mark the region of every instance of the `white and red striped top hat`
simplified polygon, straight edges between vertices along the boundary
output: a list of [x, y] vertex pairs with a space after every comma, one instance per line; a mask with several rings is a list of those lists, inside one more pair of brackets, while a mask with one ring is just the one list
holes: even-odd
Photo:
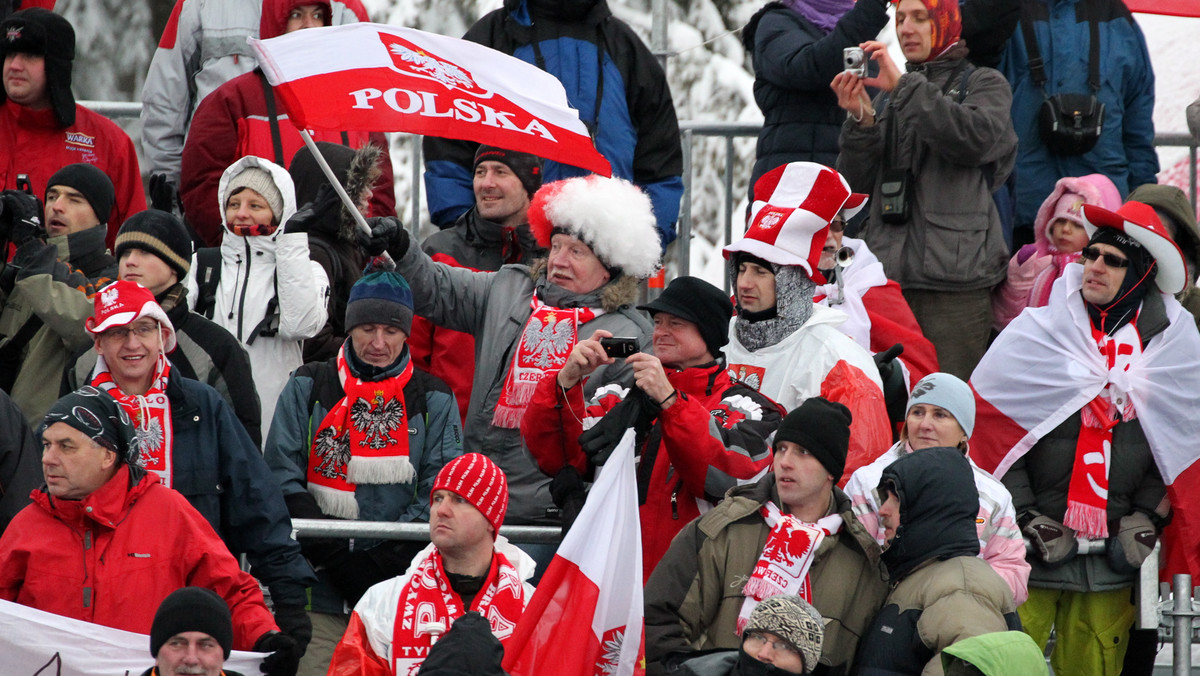
[[724, 248], [725, 258], [736, 252], [746, 252], [775, 264], [802, 267], [813, 281], [822, 285], [826, 280], [817, 267], [828, 232], [829, 222], [845, 208], [847, 217], [853, 216], [865, 203], [865, 195], [852, 193], [847, 182], [837, 171], [819, 164], [808, 162], [794, 162], [779, 167], [763, 175], [755, 184], [749, 224], [742, 239]]
[[1083, 204], [1082, 211], [1084, 224], [1093, 227], [1106, 227], [1120, 230], [1140, 244], [1153, 256], [1157, 263], [1156, 283], [1161, 291], [1173, 295], [1182, 291], [1186, 282], [1186, 272], [1182, 253], [1151, 206], [1140, 202], [1131, 201], [1125, 203], [1115, 212], [1095, 205]]

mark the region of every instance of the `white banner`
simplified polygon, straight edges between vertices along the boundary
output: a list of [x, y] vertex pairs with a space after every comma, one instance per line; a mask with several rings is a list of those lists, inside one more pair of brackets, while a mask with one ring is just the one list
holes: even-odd
[[[138, 676], [154, 665], [154, 659], [150, 656], [148, 636], [59, 616], [7, 601], [0, 601], [0, 659], [4, 660], [1, 670], [5, 676]], [[240, 672], [247, 676], [259, 676], [262, 653], [233, 651], [224, 669]]]

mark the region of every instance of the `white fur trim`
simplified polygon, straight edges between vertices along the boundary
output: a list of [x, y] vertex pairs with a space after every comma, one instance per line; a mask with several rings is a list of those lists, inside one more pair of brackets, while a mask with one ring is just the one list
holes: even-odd
[[569, 179], [551, 202], [547, 204], [546, 213], [554, 227], [561, 228], [589, 245], [595, 255], [608, 266], [619, 267], [625, 274], [638, 278], [647, 278], [657, 271], [661, 250], [661, 245], [651, 204], [649, 197], [634, 185], [622, 179], [590, 176], [580, 179]]
[[368, 457], [352, 456], [347, 465], [346, 482], [357, 484], [394, 484], [411, 483], [415, 477], [415, 470], [407, 456]]

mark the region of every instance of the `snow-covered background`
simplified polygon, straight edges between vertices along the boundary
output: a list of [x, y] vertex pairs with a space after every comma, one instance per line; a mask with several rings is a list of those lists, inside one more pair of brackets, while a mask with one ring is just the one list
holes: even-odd
[[[680, 121], [761, 123], [762, 116], [752, 97], [753, 75], [737, 31], [765, 0], [669, 0], [668, 75]], [[141, 87], [159, 33], [174, 0], [59, 0], [56, 9], [71, 20], [77, 31], [77, 52], [73, 89], [79, 99], [139, 101]], [[1159, 133], [1185, 133], [1184, 107], [1200, 94], [1200, 70], [1188, 61], [1186, 45], [1200, 33], [1200, 19], [1136, 15], [1149, 43], [1157, 84], [1155, 123]], [[717, 252], [725, 236], [724, 180], [726, 156], [724, 139], [698, 137], [694, 146], [692, 207], [694, 220], [691, 271], [719, 284], [722, 278], [722, 262]], [[500, 6], [502, 0], [362, 0], [374, 21], [459, 36], [480, 16]], [[738, 198], [732, 209], [734, 236], [741, 234], [737, 216], [745, 211], [746, 180], [755, 150], [753, 137], [734, 141], [733, 194]], [[412, 170], [409, 140], [398, 135], [393, 143], [398, 211], [407, 222], [411, 211], [410, 190]], [[634, 27], [649, 45], [651, 25], [651, 0], [607, 0], [616, 15]], [[1187, 189], [1187, 149], [1161, 148], [1162, 180]], [[122, 123], [137, 141], [140, 132], [135, 120]]]

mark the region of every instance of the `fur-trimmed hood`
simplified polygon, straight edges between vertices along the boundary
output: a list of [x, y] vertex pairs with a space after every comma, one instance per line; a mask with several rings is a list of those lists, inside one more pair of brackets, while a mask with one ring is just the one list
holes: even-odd
[[[370, 194], [382, 173], [381, 158], [384, 150], [373, 143], [368, 143], [356, 150], [340, 144], [325, 142], [317, 142], [317, 147], [351, 198]], [[299, 208], [315, 200], [321, 187], [330, 182], [307, 147], [302, 147], [294, 157], [288, 170], [295, 184], [296, 202]], [[343, 203], [339, 208], [337, 219], [324, 219], [313, 226], [314, 231], [323, 232], [331, 238], [357, 243], [357, 224]]]
[[[624, 306], [630, 306], [637, 300], [639, 288], [639, 280], [631, 276], [622, 274], [590, 294], [576, 294], [581, 296], [597, 295], [601, 308], [608, 312], [614, 312]], [[529, 268], [531, 278], [538, 289], [546, 288], [561, 289], [547, 281], [546, 274], [548, 259], [544, 257], [533, 261]], [[591, 306], [584, 302], [581, 306]]]

